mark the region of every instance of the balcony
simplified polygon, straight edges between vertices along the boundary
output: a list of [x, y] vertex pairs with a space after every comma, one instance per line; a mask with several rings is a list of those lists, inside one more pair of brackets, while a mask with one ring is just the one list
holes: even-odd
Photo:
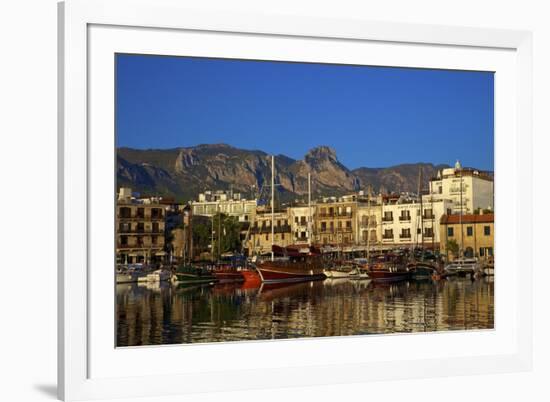
[[433, 233], [424, 233], [423, 237], [426, 238], [432, 238], [434, 237]]
[[406, 234], [408, 233], [403, 234], [403, 233], [399, 235], [400, 239], [409, 239], [411, 238], [411, 234], [410, 233]]
[[411, 216], [410, 215], [408, 216], [401, 216], [399, 217], [399, 221], [403, 222], [405, 221], [407, 222], [411, 220]]
[[422, 218], [424, 220], [433, 220], [435, 219], [435, 215], [433, 214], [426, 214], [428, 215], [423, 215]]
[[382, 222], [386, 223], [389, 222], [393, 222], [393, 216], [391, 217], [382, 217]]
[[394, 236], [393, 238], [393, 235], [383, 235], [382, 238], [384, 240], [393, 240]]
[[134, 229], [132, 230], [121, 230], [117, 231], [117, 235], [131, 235], [136, 236], [136, 235], [140, 236], [147, 235], [165, 235], [164, 230], [158, 230], [154, 231], [152, 230], [148, 231], [144, 230], [138, 230]]

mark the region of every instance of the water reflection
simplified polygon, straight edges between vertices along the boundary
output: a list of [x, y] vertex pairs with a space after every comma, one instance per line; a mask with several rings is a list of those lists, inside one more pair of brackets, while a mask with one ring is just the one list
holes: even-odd
[[275, 284], [252, 287], [241, 284], [191, 285], [177, 286], [169, 284], [142, 285], [132, 284], [117, 285], [117, 346], [126, 346], [288, 338], [407, 332], [414, 332], [494, 328], [494, 286], [491, 280], [475, 280], [454, 278], [442, 281], [417, 281], [382, 284], [366, 281], [353, 281], [342, 279], [286, 284]]

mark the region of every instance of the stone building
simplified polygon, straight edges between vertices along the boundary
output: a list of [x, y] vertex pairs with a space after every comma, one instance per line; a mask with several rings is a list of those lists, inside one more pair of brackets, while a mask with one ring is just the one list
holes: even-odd
[[357, 217], [357, 199], [356, 195], [351, 195], [338, 198], [334, 197], [325, 198], [316, 203], [314, 230], [316, 243], [327, 245], [350, 245], [354, 243], [356, 239]]
[[166, 254], [164, 249], [165, 245], [165, 224], [166, 214], [163, 205], [156, 199], [136, 199], [131, 196], [131, 189], [125, 188], [121, 188], [117, 202], [116, 211], [116, 249], [117, 263], [125, 264], [128, 263], [159, 263], [163, 261]]
[[265, 211], [257, 211], [254, 222], [250, 225], [247, 247], [249, 255], [266, 254], [271, 252], [272, 248], [272, 244], [284, 247], [294, 243], [288, 210], [280, 211], [275, 212], [273, 217], [274, 225], [274, 237], [272, 238], [272, 213], [266, 209]]

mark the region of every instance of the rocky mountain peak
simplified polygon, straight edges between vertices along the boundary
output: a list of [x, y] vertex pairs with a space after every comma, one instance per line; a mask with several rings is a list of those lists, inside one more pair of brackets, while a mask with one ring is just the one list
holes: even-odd
[[336, 151], [332, 147], [323, 145], [310, 149], [305, 156], [305, 160], [308, 162], [313, 159], [314, 160], [329, 160], [334, 162], [338, 162]]

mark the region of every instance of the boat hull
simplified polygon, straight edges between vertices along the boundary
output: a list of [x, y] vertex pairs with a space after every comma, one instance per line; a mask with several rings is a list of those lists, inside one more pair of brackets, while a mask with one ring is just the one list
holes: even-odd
[[410, 276], [410, 272], [396, 272], [377, 270], [372, 270], [368, 272], [369, 278], [377, 282], [384, 282], [399, 281], [408, 279]]
[[266, 262], [258, 265], [257, 268], [262, 282], [268, 283], [285, 282], [297, 282], [313, 280], [320, 280], [326, 278], [322, 267], [312, 264], [299, 264], [295, 263], [285, 264], [278, 264], [275, 262]]

